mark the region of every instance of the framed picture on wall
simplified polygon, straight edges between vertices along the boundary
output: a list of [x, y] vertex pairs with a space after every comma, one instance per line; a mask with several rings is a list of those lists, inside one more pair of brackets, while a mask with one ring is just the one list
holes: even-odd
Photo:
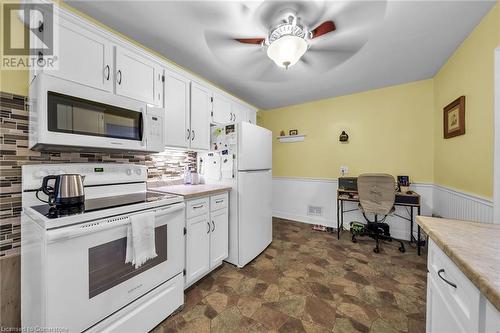
[[446, 139], [465, 134], [465, 96], [461, 96], [446, 106], [443, 110], [444, 122], [444, 138]]

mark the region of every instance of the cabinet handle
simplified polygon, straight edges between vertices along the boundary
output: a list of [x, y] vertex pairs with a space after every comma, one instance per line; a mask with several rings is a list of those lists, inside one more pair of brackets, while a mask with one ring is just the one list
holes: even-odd
[[230, 112], [230, 121], [232, 121], [232, 112]]
[[109, 65], [106, 65], [105, 68], [105, 72], [106, 80], [109, 81], [110, 77], [110, 69]]
[[195, 206], [193, 206], [193, 209], [198, 209], [203, 207], [204, 206], [202, 203], [201, 205]]
[[207, 229], [207, 234], [211, 233], [210, 232], [210, 224], [211, 223], [207, 222], [208, 230]]
[[119, 80], [117, 76], [117, 80], [118, 79], [117, 83], [120, 85], [121, 85], [122, 79], [122, 74], [121, 70], [118, 70], [117, 75], [118, 76], [119, 74]]
[[457, 287], [458, 286], [454, 283], [448, 280], [441, 275], [441, 273], [445, 273], [445, 270], [444, 269], [440, 269], [438, 272], [438, 276], [445, 282], [451, 286], [456, 289]]
[[212, 227], [212, 232], [216, 231], [215, 230], [215, 225], [214, 221], [212, 221], [213, 229]]
[[223, 199], [219, 199], [221, 200], [216, 200], [215, 203], [222, 203], [223, 201]]
[[189, 140], [191, 135], [190, 130], [191, 129], [187, 129], [187, 140]]
[[233, 114], [233, 121], [237, 120], [236, 119], [236, 117], [234, 113]]
[[192, 133], [192, 137], [191, 140], [194, 141], [195, 139], [195, 131], [193, 130], [190, 132]]

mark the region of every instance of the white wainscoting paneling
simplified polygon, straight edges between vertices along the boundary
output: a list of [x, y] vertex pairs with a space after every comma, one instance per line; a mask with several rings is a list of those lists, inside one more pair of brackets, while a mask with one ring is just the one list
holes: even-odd
[[492, 223], [493, 221], [493, 205], [492, 201], [476, 196], [465, 193], [439, 185], [434, 185], [434, 194], [433, 213], [436, 215], [447, 218]]
[[[337, 187], [338, 183], [336, 179], [315, 179], [295, 178], [273, 177], [273, 215], [277, 217], [287, 219], [314, 224], [319, 224], [331, 227], [336, 227], [336, 207], [335, 202]], [[309, 205], [311, 205], [323, 208], [323, 216], [311, 216], [307, 215]]]
[[[338, 185], [338, 179], [293, 178], [289, 177], [273, 177], [273, 216], [312, 224], [317, 224], [337, 228], [337, 214], [336, 193]], [[422, 203], [421, 215], [430, 216], [434, 214], [444, 217], [485, 222], [492, 222], [493, 206], [490, 201], [432, 184], [416, 183], [410, 187], [421, 195]], [[391, 233], [395, 238], [408, 240], [410, 236], [410, 222], [393, 215], [386, 218], [391, 228]], [[344, 214], [344, 228], [348, 228], [351, 221], [365, 221], [361, 213], [357, 210]], [[323, 214], [319, 216], [308, 215], [308, 206], [322, 207]], [[396, 214], [409, 217], [409, 210], [404, 207], [396, 207]], [[356, 209], [357, 203], [345, 203], [344, 210]], [[417, 227], [414, 223], [413, 233], [416, 237]], [[418, 210], [414, 209], [414, 217]]]

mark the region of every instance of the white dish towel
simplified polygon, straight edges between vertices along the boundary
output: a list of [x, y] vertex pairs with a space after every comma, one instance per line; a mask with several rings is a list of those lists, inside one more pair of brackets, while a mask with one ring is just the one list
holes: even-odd
[[130, 216], [130, 223], [127, 227], [127, 239], [126, 258], [125, 263], [132, 263], [135, 267], [137, 269], [147, 261], [156, 257], [157, 255], [155, 245], [155, 211], [138, 214]]

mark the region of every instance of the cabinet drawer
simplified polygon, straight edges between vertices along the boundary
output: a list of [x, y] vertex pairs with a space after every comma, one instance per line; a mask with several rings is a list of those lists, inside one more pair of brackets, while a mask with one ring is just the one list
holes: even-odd
[[186, 215], [187, 219], [209, 213], [209, 198], [202, 198], [200, 199], [195, 199], [188, 202], [187, 201], [186, 211]]
[[[466, 330], [472, 332], [478, 330], [480, 292], [441, 249], [431, 240], [429, 241], [428, 262], [429, 275], [436, 281], [436, 285], [455, 317]], [[453, 283], [456, 287], [452, 286]]]
[[210, 210], [213, 211], [214, 211], [225, 208], [228, 206], [228, 193], [224, 193], [224, 194], [212, 196], [210, 199]]

